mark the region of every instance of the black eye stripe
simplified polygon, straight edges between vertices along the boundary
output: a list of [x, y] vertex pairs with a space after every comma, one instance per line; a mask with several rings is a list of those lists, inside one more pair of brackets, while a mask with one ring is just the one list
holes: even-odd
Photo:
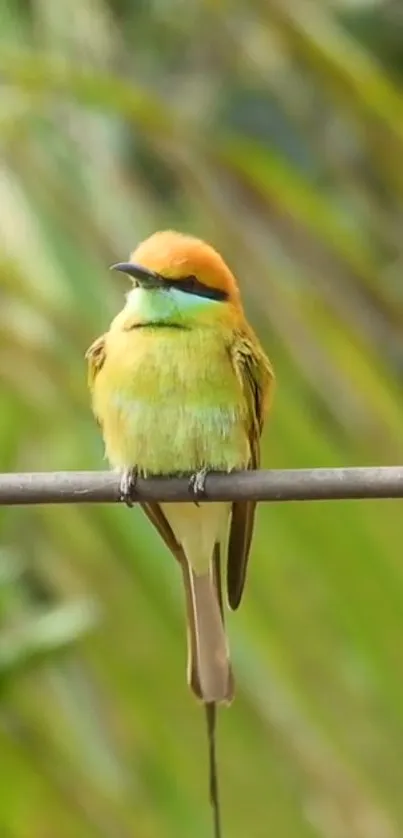
[[196, 276], [191, 276], [183, 278], [179, 281], [171, 282], [165, 279], [165, 283], [171, 288], [177, 288], [183, 292], [219, 301], [224, 301], [228, 299], [228, 295], [224, 290], [212, 288], [199, 281]]

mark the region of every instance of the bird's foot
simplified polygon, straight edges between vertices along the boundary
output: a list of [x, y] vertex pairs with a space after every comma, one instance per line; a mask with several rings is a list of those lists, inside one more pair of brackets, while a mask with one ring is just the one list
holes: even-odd
[[209, 472], [208, 468], [204, 468], [191, 475], [189, 482], [189, 490], [194, 497], [196, 505], [199, 505], [198, 501], [204, 497], [206, 493], [206, 478]]
[[135, 494], [138, 476], [138, 471], [136, 467], [123, 470], [120, 485], [120, 500], [130, 508], [134, 506], [133, 499]]

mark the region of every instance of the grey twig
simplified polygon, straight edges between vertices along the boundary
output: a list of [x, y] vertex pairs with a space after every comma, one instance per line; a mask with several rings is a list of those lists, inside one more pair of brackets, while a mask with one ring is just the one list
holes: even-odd
[[[302, 469], [296, 470], [274, 470], [209, 474], [206, 479], [205, 501], [237, 501], [244, 500], [267, 501], [294, 501], [346, 499], [393, 498], [403, 497], [403, 466], [380, 467]], [[60, 503], [95, 503], [120, 501], [120, 475], [116, 472], [70, 472], [16, 473], [0, 474], [0, 505], [16, 505]], [[138, 478], [134, 501], [181, 502], [192, 501], [192, 496], [189, 490], [189, 476]]]

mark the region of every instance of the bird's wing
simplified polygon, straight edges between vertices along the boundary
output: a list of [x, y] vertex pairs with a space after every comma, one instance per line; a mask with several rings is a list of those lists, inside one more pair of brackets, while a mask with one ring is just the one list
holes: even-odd
[[[230, 348], [231, 359], [237, 376], [242, 386], [247, 406], [247, 427], [250, 449], [249, 469], [259, 468], [260, 458], [260, 441], [264, 420], [270, 405], [274, 381], [274, 374], [270, 363], [258, 342], [252, 333], [243, 332], [237, 334]], [[228, 548], [227, 581], [228, 603], [234, 611], [239, 605], [244, 587], [248, 559], [252, 537], [256, 502], [251, 501], [233, 502]]]
[[88, 363], [88, 382], [90, 389], [92, 389], [96, 376], [101, 369], [106, 359], [106, 335], [102, 335], [94, 341], [88, 349], [85, 355]]
[[[103, 366], [106, 358], [106, 335], [104, 334], [95, 340], [88, 349], [85, 355], [88, 365], [87, 379], [89, 388], [92, 393], [94, 385], [96, 377]], [[93, 411], [98, 424], [101, 426], [100, 418], [96, 414], [93, 407]]]

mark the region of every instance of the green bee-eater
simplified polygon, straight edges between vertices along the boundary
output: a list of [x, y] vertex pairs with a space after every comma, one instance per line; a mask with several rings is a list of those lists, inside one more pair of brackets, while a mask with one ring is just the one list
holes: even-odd
[[122, 311], [115, 317], [108, 331], [94, 342], [87, 353], [94, 412], [101, 426], [109, 462], [123, 472], [122, 487], [125, 498], [130, 501], [130, 482], [136, 476], [195, 473], [195, 503], [145, 504], [141, 506], [181, 565], [185, 585], [189, 632], [188, 675], [193, 692], [207, 704], [231, 701], [233, 694], [233, 681], [222, 612], [220, 559], [227, 556], [227, 590], [229, 606], [235, 610], [241, 600], [252, 536], [255, 506], [254, 502], [219, 503], [202, 501], [203, 476], [209, 471], [229, 472], [236, 469], [256, 469], [259, 464], [260, 435], [269, 404], [274, 378], [272, 368], [244, 314], [237, 282], [219, 254], [203, 241], [171, 231], [155, 233], [133, 252], [129, 262], [113, 266], [129, 275], [133, 284]]

